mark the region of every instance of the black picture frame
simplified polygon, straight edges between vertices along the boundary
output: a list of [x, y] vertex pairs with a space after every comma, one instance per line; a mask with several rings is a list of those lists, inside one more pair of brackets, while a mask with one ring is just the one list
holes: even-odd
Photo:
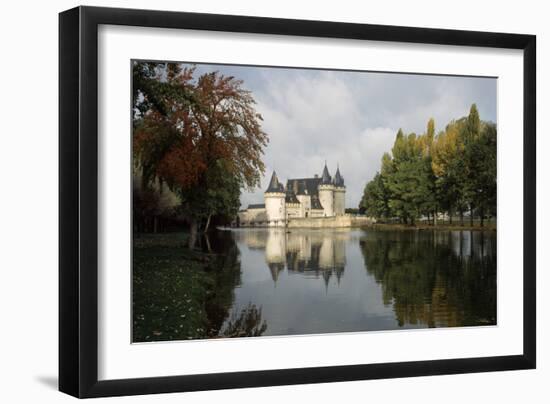
[[[176, 12], [86, 7], [78, 7], [59, 14], [59, 264], [59, 390], [80, 398], [283, 385], [495, 371], [536, 368], [536, 360], [536, 36], [526, 35], [314, 21]], [[524, 144], [523, 167], [523, 252], [523, 355], [489, 357], [271, 370], [98, 381], [98, 375], [98, 104], [98, 28], [99, 24], [315, 37], [430, 44], [518, 49], [523, 51], [524, 66], [523, 89], [523, 140]]]

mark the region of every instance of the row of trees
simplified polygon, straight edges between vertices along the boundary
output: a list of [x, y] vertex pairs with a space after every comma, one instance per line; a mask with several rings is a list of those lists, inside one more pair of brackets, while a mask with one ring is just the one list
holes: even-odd
[[[176, 63], [133, 62], [133, 144], [134, 208], [134, 221], [138, 223], [161, 212], [172, 214], [188, 222], [191, 234], [190, 245], [195, 245], [197, 231], [207, 231], [214, 216], [234, 217], [240, 206], [239, 199], [241, 188], [252, 188], [258, 185], [265, 168], [261, 156], [269, 138], [261, 129], [262, 116], [255, 111], [255, 101], [249, 91], [243, 88], [242, 81], [214, 72], [196, 76], [194, 67], [189, 68]], [[162, 192], [169, 192], [173, 195], [171, 207], [161, 206]]]
[[450, 122], [443, 131], [435, 136], [435, 124], [433, 118], [428, 121], [426, 133], [419, 135], [412, 133], [407, 135], [399, 128], [391, 153], [383, 154], [380, 170], [371, 181], [366, 184], [359, 208], [370, 216], [385, 220], [399, 219], [404, 224], [415, 224], [415, 220], [425, 216], [435, 224], [439, 213], [447, 213], [451, 222], [453, 215], [458, 215], [462, 225], [465, 213], [469, 213], [471, 226], [475, 215], [479, 216], [482, 227], [486, 216], [496, 216], [496, 144], [497, 132], [495, 124], [480, 120], [477, 106], [473, 104], [467, 117]]

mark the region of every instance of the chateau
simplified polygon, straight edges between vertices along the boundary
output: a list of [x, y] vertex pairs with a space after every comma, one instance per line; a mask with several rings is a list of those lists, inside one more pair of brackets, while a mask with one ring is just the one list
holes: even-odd
[[331, 176], [325, 163], [321, 178], [317, 174], [312, 178], [289, 179], [285, 187], [279, 180], [275, 172], [273, 172], [268, 188], [264, 193], [264, 204], [251, 204], [246, 210], [239, 212], [240, 225], [247, 226], [287, 227], [298, 219], [319, 218], [333, 218], [345, 215], [345, 195], [346, 189], [343, 178], [338, 167], [333, 179]]

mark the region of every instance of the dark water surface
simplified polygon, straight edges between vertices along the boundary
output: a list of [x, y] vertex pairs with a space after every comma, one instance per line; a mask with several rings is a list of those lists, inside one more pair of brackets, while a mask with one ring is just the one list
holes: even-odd
[[184, 249], [181, 234], [153, 236], [136, 240], [134, 246], [133, 316], [134, 320], [133, 342], [206, 338], [309, 334], [414, 328], [495, 325], [496, 318], [496, 231], [398, 230], [376, 230], [370, 229], [321, 229], [317, 230], [251, 229], [219, 230], [202, 242], [206, 254]]
[[267, 326], [262, 335], [281, 335], [436, 327], [496, 325], [496, 232], [464, 231], [404, 230], [399, 231], [350, 229], [342, 230], [312, 230], [240, 229], [230, 231], [240, 251], [241, 281], [235, 289], [234, 298], [226, 324], [251, 305], [261, 310], [261, 316]]

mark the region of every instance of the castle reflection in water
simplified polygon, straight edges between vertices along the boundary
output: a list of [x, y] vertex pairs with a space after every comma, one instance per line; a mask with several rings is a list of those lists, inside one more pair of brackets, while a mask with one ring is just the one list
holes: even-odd
[[249, 229], [241, 232], [236, 232], [236, 238], [250, 249], [264, 250], [266, 262], [274, 282], [277, 282], [280, 273], [286, 268], [289, 274], [298, 273], [307, 276], [323, 278], [327, 287], [333, 276], [339, 281], [343, 274], [346, 264], [346, 244], [350, 239], [351, 235], [350, 231], [304, 230], [298, 230], [290, 232], [283, 229]]
[[[424, 327], [452, 327], [496, 324], [496, 233], [481, 231], [412, 230], [392, 231], [369, 229], [249, 229], [230, 230], [239, 247], [242, 272], [242, 281], [236, 294], [237, 308], [251, 302], [261, 308], [268, 327], [266, 334], [273, 335], [315, 332], [378, 330]], [[296, 302], [304, 304], [301, 315], [296, 313]]]
[[431, 243], [433, 247], [443, 246], [456, 258], [465, 263], [470, 260], [478, 260], [494, 254], [496, 245], [485, 237], [484, 232], [468, 231], [453, 231], [429, 232], [430, 241], [426, 243], [427, 232], [422, 233], [414, 231], [397, 233], [400, 237], [393, 239], [396, 233], [392, 232], [385, 232], [351, 231], [347, 229], [322, 230], [300, 229], [289, 231], [282, 229], [260, 229], [248, 229], [241, 231], [233, 231], [235, 239], [252, 250], [264, 250], [266, 262], [274, 282], [278, 280], [280, 273], [286, 269], [289, 275], [299, 273], [303, 276], [315, 278], [322, 277], [328, 287], [331, 278], [335, 277], [338, 284], [344, 273], [346, 265], [346, 246], [356, 242], [363, 246], [374, 242], [380, 247], [380, 243], [390, 243], [392, 250], [401, 249], [399, 244], [403, 242], [403, 238], [408, 239], [403, 248], [407, 249], [418, 244], [420, 240], [426, 246]]

